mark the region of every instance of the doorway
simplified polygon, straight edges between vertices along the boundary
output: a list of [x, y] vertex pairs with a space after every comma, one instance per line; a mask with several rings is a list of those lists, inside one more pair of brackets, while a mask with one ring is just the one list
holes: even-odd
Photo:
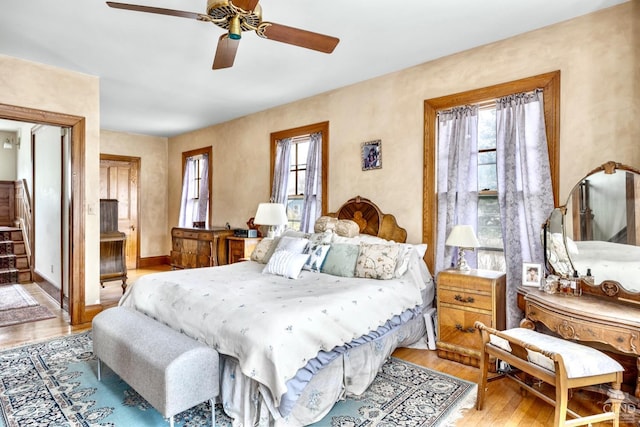
[[126, 238], [125, 253], [127, 270], [134, 270], [138, 267], [139, 253], [139, 228], [138, 224], [139, 212], [138, 195], [139, 191], [140, 157], [134, 157], [100, 154], [100, 199], [118, 199], [118, 231], [125, 233]]
[[4, 119], [50, 125], [70, 128], [70, 167], [69, 172], [71, 177], [70, 188], [71, 199], [70, 206], [69, 227], [71, 254], [69, 261], [69, 313], [72, 325], [76, 325], [90, 321], [95, 314], [101, 310], [100, 305], [92, 306], [88, 311], [85, 302], [85, 272], [83, 266], [85, 259], [85, 190], [84, 186], [85, 168], [85, 118], [78, 116], [16, 106], [5, 104], [0, 104], [0, 119]]

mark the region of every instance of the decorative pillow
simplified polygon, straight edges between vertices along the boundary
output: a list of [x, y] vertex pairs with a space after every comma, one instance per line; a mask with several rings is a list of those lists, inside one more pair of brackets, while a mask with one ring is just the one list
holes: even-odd
[[310, 242], [305, 249], [304, 253], [309, 255], [308, 259], [302, 269], [309, 270], [315, 272], [320, 272], [323, 263], [328, 253], [330, 248], [330, 244], [320, 243], [316, 243]]
[[342, 243], [358, 245], [360, 244], [362, 235], [360, 235], [353, 237], [346, 237], [340, 236], [335, 233], [334, 232], [331, 241], [331, 243]]
[[308, 254], [298, 254], [290, 252], [286, 250], [276, 250], [263, 270], [263, 273], [278, 275], [289, 278], [297, 279], [303, 267], [309, 256]]
[[321, 268], [321, 272], [337, 276], [348, 277], [354, 277], [355, 266], [359, 252], [359, 246], [357, 245], [341, 243], [331, 243], [329, 251]]
[[281, 237], [285, 237], [304, 238], [308, 238], [310, 234], [300, 231], [292, 229], [287, 229], [279, 236]]
[[331, 231], [335, 229], [338, 219], [333, 217], [327, 216], [320, 216], [316, 221], [314, 227], [314, 233], [318, 233], [331, 230]]
[[359, 235], [360, 229], [357, 223], [351, 220], [338, 220], [338, 221], [335, 227], [335, 233], [340, 236], [347, 237], [353, 237]]
[[355, 276], [365, 278], [384, 279], [384, 280], [393, 278], [395, 270], [398, 254], [400, 250], [399, 245], [371, 244], [363, 244], [360, 245], [360, 251], [357, 259], [355, 271]]
[[257, 262], [264, 264], [269, 261], [266, 257], [267, 253], [268, 253], [270, 248], [274, 245], [275, 240], [272, 238], [264, 238], [257, 244], [254, 250], [251, 254], [250, 259]]
[[280, 238], [280, 239], [274, 252], [285, 250], [297, 254], [303, 254], [304, 250], [309, 242], [309, 240], [305, 238], [292, 237], [288, 236], [284, 236]]
[[334, 234], [332, 230], [327, 230], [327, 231], [315, 233], [309, 235], [308, 238], [311, 243], [331, 243]]

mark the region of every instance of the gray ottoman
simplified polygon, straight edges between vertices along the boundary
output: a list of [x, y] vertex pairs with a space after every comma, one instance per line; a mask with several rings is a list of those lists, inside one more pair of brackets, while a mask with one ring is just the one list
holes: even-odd
[[101, 362], [105, 363], [167, 419], [173, 427], [173, 416], [202, 402], [209, 400], [211, 404], [212, 426], [215, 426], [215, 399], [219, 393], [219, 380], [218, 353], [213, 349], [137, 311], [122, 307], [114, 307], [99, 313], [92, 321], [93, 350], [98, 360], [98, 380], [101, 376]]

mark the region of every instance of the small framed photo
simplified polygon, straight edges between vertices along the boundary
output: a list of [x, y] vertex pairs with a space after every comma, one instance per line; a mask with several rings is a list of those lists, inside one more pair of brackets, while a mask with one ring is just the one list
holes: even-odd
[[381, 149], [381, 140], [371, 141], [361, 143], [361, 150], [362, 170], [364, 171], [374, 169], [378, 169], [382, 168]]
[[525, 286], [539, 287], [543, 276], [542, 264], [532, 263], [523, 263], [522, 272], [522, 284]]

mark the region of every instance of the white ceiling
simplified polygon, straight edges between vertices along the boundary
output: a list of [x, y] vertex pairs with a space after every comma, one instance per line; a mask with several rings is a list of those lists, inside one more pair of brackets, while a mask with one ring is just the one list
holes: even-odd
[[[407, 0], [399, 2], [384, 0], [261, 0], [264, 20], [338, 37], [341, 41], [331, 55], [260, 38], [253, 32], [244, 32], [233, 68], [212, 71], [211, 67], [218, 37], [225, 31], [212, 24], [183, 18], [114, 9], [99, 0], [3, 0], [0, 9], [0, 53], [100, 77], [101, 129], [169, 137], [229, 120], [412, 66], [621, 3], [628, 0]], [[127, 3], [204, 13], [207, 0], [121, 0]]]

